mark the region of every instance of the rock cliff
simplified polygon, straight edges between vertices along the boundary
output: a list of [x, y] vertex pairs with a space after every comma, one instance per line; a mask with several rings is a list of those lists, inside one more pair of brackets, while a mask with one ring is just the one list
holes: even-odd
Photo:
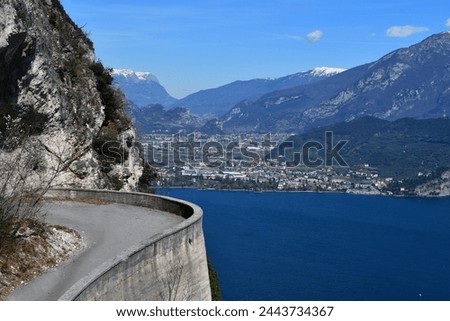
[[444, 171], [439, 177], [432, 180], [415, 188], [414, 194], [425, 197], [430, 196], [435, 196], [446, 197], [450, 196], [450, 171]]
[[58, 0], [0, 0], [0, 130], [3, 136], [11, 134], [11, 123], [15, 124], [14, 130], [23, 137], [33, 137], [44, 155], [42, 161], [45, 165], [35, 169], [47, 172], [48, 176], [58, 168], [58, 174], [52, 183], [57, 186], [91, 188], [110, 188], [126, 190], [136, 189], [142, 169], [139, 153], [133, 143], [135, 135], [131, 122], [125, 112], [125, 105], [123, 95], [111, 86], [112, 78], [109, 71], [96, 59], [92, 43], [84, 32], [67, 15]]

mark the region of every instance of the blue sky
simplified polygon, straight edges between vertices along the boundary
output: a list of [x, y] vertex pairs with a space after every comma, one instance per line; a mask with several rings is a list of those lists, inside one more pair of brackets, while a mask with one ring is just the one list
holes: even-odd
[[74, 21], [88, 32], [95, 45], [97, 57], [108, 67], [125, 68], [153, 73], [173, 96], [179, 98], [198, 90], [215, 87], [234, 81], [256, 78], [279, 77], [320, 66], [349, 68], [375, 60], [393, 50], [414, 44], [432, 34], [450, 29], [450, 6], [447, 1], [407, 1], [293, 0], [150, 0], [108, 0], [61, 0], [62, 4]]

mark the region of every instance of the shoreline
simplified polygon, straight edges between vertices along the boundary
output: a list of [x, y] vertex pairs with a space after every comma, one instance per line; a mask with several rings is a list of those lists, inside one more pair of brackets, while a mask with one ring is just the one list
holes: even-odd
[[236, 192], [259, 193], [302, 193], [335, 194], [363, 195], [366, 196], [379, 196], [386, 197], [405, 198], [428, 199], [443, 199], [450, 198], [450, 195], [426, 195], [406, 195], [381, 193], [368, 193], [357, 191], [359, 192], [339, 191], [335, 190], [327, 191], [300, 190], [260, 190], [232, 189], [223, 189], [205, 188], [201, 188], [190, 186], [162, 186], [155, 187], [151, 187], [156, 191], [159, 189], [191, 189], [201, 191], [215, 191]]

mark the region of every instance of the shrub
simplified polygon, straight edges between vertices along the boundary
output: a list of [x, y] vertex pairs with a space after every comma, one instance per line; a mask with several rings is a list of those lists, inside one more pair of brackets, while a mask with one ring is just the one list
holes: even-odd
[[93, 148], [97, 153], [102, 167], [102, 171], [106, 173], [110, 171], [113, 164], [119, 164], [124, 162], [128, 157], [128, 152], [125, 146], [118, 140], [118, 136], [119, 132], [114, 122], [110, 121], [107, 125], [101, 128], [97, 136], [93, 141]]
[[102, 103], [105, 107], [105, 117], [104, 124], [108, 124], [108, 122], [117, 120], [120, 114], [124, 108], [124, 102], [122, 98], [116, 90], [112, 86], [113, 77], [111, 75], [112, 69], [105, 69], [103, 65], [99, 60], [90, 66], [90, 68], [93, 72], [96, 78], [97, 84], [97, 89], [100, 95]]
[[149, 181], [150, 182], [154, 180], [158, 177], [157, 172], [146, 162], [145, 161], [143, 168], [143, 172], [139, 180], [138, 186], [140, 191], [150, 193], [154, 192], [153, 191], [150, 187]]
[[[53, 171], [44, 164], [42, 155], [41, 147], [38, 140], [32, 137], [21, 139], [19, 143], [14, 135], [10, 135], [3, 140], [5, 146], [9, 147], [0, 151], [0, 236], [15, 237], [21, 236], [17, 233], [23, 224], [30, 226], [39, 226], [41, 215], [41, 202], [44, 196], [54, 179], [58, 174], [62, 166], [56, 166]], [[36, 223], [30, 225], [30, 221]]]

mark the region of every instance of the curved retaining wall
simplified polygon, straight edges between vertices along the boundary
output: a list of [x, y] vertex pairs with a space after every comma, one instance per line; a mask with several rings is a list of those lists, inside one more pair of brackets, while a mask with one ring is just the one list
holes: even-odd
[[211, 300], [211, 295], [205, 246], [202, 227], [202, 212], [201, 208], [191, 203], [171, 198], [141, 193], [128, 193], [112, 191], [72, 189], [58, 189], [47, 192], [48, 197], [61, 197], [67, 199], [93, 199], [125, 204], [152, 208], [180, 215], [185, 219], [182, 223], [160, 234], [154, 236], [142, 243], [121, 253], [115, 258], [103, 264], [72, 286], [59, 300], [113, 300], [132, 301], [147, 300], [151, 301], [166, 300]]

